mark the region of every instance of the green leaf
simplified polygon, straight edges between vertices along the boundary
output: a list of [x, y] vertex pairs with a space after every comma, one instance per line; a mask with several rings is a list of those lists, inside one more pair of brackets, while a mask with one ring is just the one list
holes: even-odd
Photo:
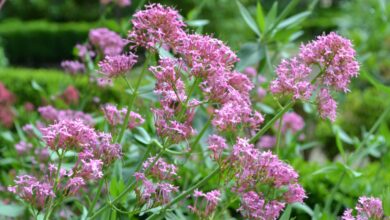
[[347, 172], [347, 174], [351, 177], [356, 177], [354, 178], [362, 176], [362, 173], [361, 173], [357, 171], [356, 171], [347, 165], [345, 164], [340, 164], [339, 162], [338, 166], [344, 167]]
[[274, 22], [275, 22], [277, 14], [278, 3], [279, 2], [275, 1], [271, 8], [266, 17], [266, 25], [267, 29], [266, 29], [267, 31], [272, 27]]
[[[5, 204], [2, 202], [0, 202], [0, 216], [7, 217], [14, 218], [21, 216], [24, 212], [26, 207], [18, 205], [14, 204]], [[2, 218], [0, 217], [0, 218], [1, 220]]]
[[304, 203], [293, 203], [292, 206], [293, 208], [304, 211], [304, 212], [312, 217], [313, 217], [314, 213], [314, 212], [309, 206]]
[[259, 27], [261, 32], [264, 32], [265, 30], [265, 20], [263, 11], [260, 1], [259, 2], [258, 0], [257, 5], [256, 12], [257, 10], [256, 16], [258, 27]]
[[1, 132], [0, 135], [3, 139], [9, 142], [14, 142], [14, 139], [11, 132], [9, 131], [3, 131], [5, 132]]
[[289, 220], [291, 215], [291, 211], [292, 209], [291, 205], [288, 205], [284, 212], [283, 211], [283, 215], [278, 219], [281, 220]]
[[326, 166], [312, 173], [311, 175], [314, 175], [312, 176], [326, 173], [332, 172], [339, 169], [338, 168], [338, 167], [332, 164], [333, 165]]
[[260, 46], [259, 43], [247, 43], [243, 45], [238, 53], [238, 57], [240, 58], [240, 62], [237, 64], [236, 69], [239, 71], [241, 71], [246, 67], [257, 64], [265, 56], [263, 47]]
[[297, 25], [306, 19], [311, 13], [312, 12], [306, 11], [301, 13], [300, 13], [290, 17], [284, 20], [277, 25], [276, 29], [282, 29], [290, 26], [294, 26]]
[[388, 86], [386, 86], [381, 83], [368, 73], [364, 71], [361, 71], [361, 76], [371, 83], [371, 84], [379, 90], [388, 94], [390, 94], [390, 87]]
[[158, 52], [160, 56], [160, 58], [173, 58], [174, 56], [168, 51], [161, 47], [158, 47]]
[[40, 92], [43, 92], [43, 88], [34, 80], [32, 80], [31, 84], [32, 82], [32, 88]]
[[257, 26], [255, 21], [253, 19], [249, 12], [238, 0], [236, 0], [236, 2], [239, 8], [241, 15], [244, 19], [248, 26], [260, 37], [261, 35], [259, 30]]

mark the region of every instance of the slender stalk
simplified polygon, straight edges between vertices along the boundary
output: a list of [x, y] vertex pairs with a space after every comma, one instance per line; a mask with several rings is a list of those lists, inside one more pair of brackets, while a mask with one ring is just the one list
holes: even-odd
[[[96, 211], [89, 219], [92, 219], [96, 217], [102, 212], [110, 206], [111, 203], [112, 205], [120, 200], [135, 188], [136, 184], [136, 182], [134, 179], [119, 195], [109, 202], [110, 204], [107, 204], [107, 203]], [[155, 158], [154, 160], [147, 168], [144, 172], [144, 173], [148, 173], [150, 170], [165, 151], [165, 147], [163, 148]]]
[[133, 90], [130, 85], [130, 88], [133, 92], [133, 94], [131, 98], [127, 107], [127, 110], [123, 124], [122, 124], [120, 132], [117, 138], [116, 142], [121, 143], [123, 136], [128, 124], [129, 120], [130, 113], [133, 106], [135, 100], [138, 94], [138, 90], [140, 86], [148, 65], [150, 58], [149, 56], [148, 56], [145, 61], [141, 72], [136, 83], [134, 90]]
[[325, 210], [326, 212], [330, 212], [331, 205], [334, 197], [342, 182], [345, 177], [346, 172], [345, 167], [344, 169], [340, 176], [338, 181], [334, 187], [333, 187], [331, 192], [330, 195], [326, 201], [325, 206]]
[[276, 150], [278, 156], [280, 157], [280, 146], [281, 136], [282, 120], [283, 115], [282, 115], [279, 120], [278, 132], [277, 135]]
[[100, 178], [98, 189], [96, 194], [88, 210], [88, 216], [90, 215], [94, 208], [96, 204], [98, 199], [100, 196], [101, 191], [104, 183], [104, 178], [102, 178], [101, 180]]
[[216, 174], [219, 173], [220, 169], [220, 167], [218, 167], [211, 172], [211, 173], [194, 185], [176, 197], [167, 204], [163, 206], [163, 207], [159, 213], [156, 213], [147, 218], [147, 220], [152, 220], [158, 218], [161, 214], [165, 213], [165, 211], [173, 205], [177, 203], [186, 197], [196, 189], [203, 185]]
[[267, 131], [271, 128], [276, 121], [284, 115], [288, 110], [292, 108], [295, 103], [294, 101], [291, 101], [281, 109], [266, 125], [257, 133], [250, 139], [250, 143], [254, 143]]

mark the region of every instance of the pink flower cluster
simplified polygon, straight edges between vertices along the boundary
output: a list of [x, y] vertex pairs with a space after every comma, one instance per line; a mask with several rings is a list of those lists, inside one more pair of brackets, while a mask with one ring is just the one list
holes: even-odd
[[138, 46], [144, 47], [148, 49], [155, 49], [159, 46], [167, 46], [171, 48], [175, 48], [179, 43], [185, 33], [182, 28], [186, 26], [181, 19], [181, 17], [177, 11], [169, 7], [164, 7], [159, 4], [151, 4], [146, 6], [147, 9], [136, 12], [133, 16], [132, 22], [133, 28], [129, 35], [130, 42]]
[[218, 205], [218, 204], [221, 199], [221, 194], [219, 190], [214, 190], [207, 193], [203, 193], [202, 191], [195, 190], [193, 196], [195, 199], [194, 205], [192, 206], [188, 206], [191, 212], [195, 213], [197, 215], [202, 219], [205, 219], [210, 216], [215, 210]]
[[[232, 190], [241, 196], [241, 205], [238, 210], [242, 213], [245, 218], [254, 219], [277, 219], [287, 202], [289, 204], [297, 202], [302, 202], [306, 196], [304, 189], [298, 184], [298, 175], [293, 168], [279, 159], [269, 151], [262, 152], [255, 148], [254, 145], [249, 143], [247, 139], [238, 138], [229, 157], [226, 158], [223, 165], [228, 173], [234, 176], [235, 184]], [[270, 193], [265, 187], [272, 189], [273, 192], [280, 192], [278, 193]], [[218, 143], [225, 143], [218, 138]]]
[[353, 210], [351, 209], [347, 209], [344, 213], [342, 217], [342, 220], [377, 220], [383, 219], [384, 215], [383, 211], [382, 202], [379, 198], [371, 197], [366, 197], [364, 196], [359, 198], [358, 203], [356, 206], [357, 215], [356, 218], [352, 215]]
[[[276, 70], [277, 75], [277, 79], [272, 82], [270, 88], [272, 93], [283, 95], [292, 95], [293, 99], [309, 100], [314, 94], [316, 90], [320, 90], [317, 94], [318, 109], [322, 118], [328, 118], [333, 122], [336, 117], [336, 110], [337, 106], [335, 101], [330, 94], [331, 90], [348, 92], [348, 86], [352, 77], [358, 76], [359, 65], [355, 57], [355, 51], [350, 41], [333, 32], [327, 35], [320, 36], [314, 41], [301, 46], [298, 56], [288, 60], [283, 60]], [[319, 72], [315, 73], [316, 67]]]
[[46, 202], [49, 198], [54, 198], [55, 196], [52, 185], [46, 182], [42, 182], [38, 181], [35, 177], [27, 175], [16, 176], [15, 184], [17, 185], [8, 187], [8, 191], [9, 191], [17, 195], [24, 200], [29, 203], [33, 206], [39, 209], [44, 209]]
[[[115, 126], [120, 125], [125, 122], [124, 121], [127, 112], [127, 108], [123, 108], [119, 110], [116, 106], [110, 104], [106, 104], [102, 109], [105, 116], [110, 125]], [[144, 123], [144, 119], [140, 114], [131, 111], [129, 114], [128, 129], [132, 129], [139, 126]]]
[[[301, 116], [294, 112], [289, 112], [285, 114], [284, 114], [282, 118], [281, 132], [284, 134], [286, 134], [288, 130], [289, 131], [293, 134], [294, 134], [300, 131], [304, 128], [305, 124], [304, 120]], [[278, 129], [279, 127], [279, 121], [275, 123], [275, 129]]]
[[[42, 138], [49, 148], [58, 154], [58, 156], [63, 155], [70, 150], [77, 152], [77, 159], [71, 169], [67, 170], [62, 167], [59, 171], [56, 165], [50, 164], [48, 168], [48, 174], [43, 177], [43, 181], [38, 181], [35, 177], [29, 176], [18, 176], [13, 187], [9, 187], [9, 191], [14, 193], [26, 201], [38, 208], [43, 208], [45, 204], [46, 199], [50, 197], [55, 198], [55, 192], [65, 196], [76, 194], [82, 187], [86, 185], [88, 181], [94, 181], [103, 177], [103, 167], [109, 165], [115, 160], [121, 157], [121, 145], [112, 143], [112, 138], [110, 134], [96, 131], [92, 128], [85, 124], [80, 120], [62, 120], [45, 128], [41, 128]], [[21, 151], [25, 151], [31, 147], [22, 141], [15, 147]]]
[[166, 58], [159, 61], [159, 66], [150, 67], [150, 71], [155, 75], [157, 81], [154, 92], [160, 96], [161, 108], [154, 108], [153, 111], [155, 115], [155, 123], [158, 134], [163, 137], [168, 137], [172, 142], [176, 143], [191, 137], [195, 132], [192, 126], [192, 122], [195, 112], [195, 108], [200, 103], [196, 100], [189, 101], [186, 93], [184, 83], [180, 77], [180, 72], [182, 69], [182, 64], [181, 60]]
[[12, 110], [12, 106], [15, 100], [15, 98], [13, 94], [6, 88], [4, 84], [0, 82], [0, 125], [2, 125], [9, 128], [10, 127], [12, 126], [14, 119], [14, 113]]
[[94, 123], [92, 116], [83, 112], [79, 111], [69, 110], [71, 109], [63, 110], [59, 110], [53, 107], [53, 106], [47, 105], [49, 106], [43, 106], [38, 108], [38, 111], [43, 119], [50, 123], [56, 122], [64, 120], [74, 120], [78, 119], [82, 121], [85, 124], [89, 125], [93, 125]]
[[214, 160], [219, 161], [220, 158], [222, 158], [222, 154], [224, 150], [228, 148], [228, 146], [225, 139], [223, 137], [216, 135], [210, 135], [208, 139], [208, 145], [209, 143], [208, 149], [212, 151], [213, 153], [211, 157]]
[[[143, 167], [143, 172], [138, 172], [134, 174], [138, 185], [135, 190], [138, 199], [140, 203], [144, 204], [149, 207], [152, 207], [168, 203], [171, 199], [172, 193], [178, 192], [178, 187], [171, 184], [171, 182], [177, 178], [177, 169], [175, 165], [166, 163], [163, 159], [159, 158], [157, 161], [155, 157], [150, 157], [144, 162]], [[146, 172], [149, 168], [150, 172]]]
[[78, 61], [66, 60], [61, 62], [61, 66], [65, 71], [66, 72], [72, 75], [80, 74], [85, 72], [85, 68], [84, 64]]
[[99, 62], [99, 64], [100, 72], [107, 78], [113, 78], [125, 75], [127, 72], [131, 70], [134, 65], [137, 61], [137, 56], [131, 53], [127, 54], [129, 55], [124, 55], [106, 56], [104, 60]]
[[78, 104], [80, 96], [79, 95], [79, 91], [74, 86], [70, 85], [69, 85], [60, 96], [63, 101], [67, 104], [69, 105], [72, 104]]
[[19, 155], [22, 155], [26, 153], [32, 149], [33, 147], [34, 146], [30, 143], [28, 143], [24, 141], [21, 141], [16, 144], [15, 143], [15, 148]]
[[[180, 59], [162, 59], [158, 66], [150, 68], [157, 78], [157, 82], [155, 92], [162, 96], [163, 104], [162, 109], [155, 110], [159, 134], [172, 135], [172, 131], [178, 131], [181, 137], [175, 137], [176, 141], [182, 140], [189, 137], [193, 132], [190, 124], [192, 120], [192, 114], [185, 114], [189, 115], [186, 119], [176, 118], [174, 113], [179, 109], [190, 107], [185, 105], [187, 97], [183, 80], [181, 79], [182, 71], [187, 73], [194, 83], [198, 83], [208, 102], [218, 104], [219, 108], [214, 111], [215, 115], [212, 124], [220, 130], [233, 130], [239, 125], [243, 124], [248, 125], [255, 129], [264, 121], [263, 116], [258, 112], [253, 112], [249, 95], [254, 86], [247, 76], [233, 70], [234, 64], [239, 60], [234, 52], [221, 41], [211, 37], [194, 34], [187, 34], [184, 29], [185, 25], [179, 18], [179, 13], [171, 8], [167, 8], [157, 4], [146, 6], [146, 10], [137, 12], [133, 20], [134, 29], [129, 35], [130, 40], [133, 44], [153, 50], [158, 46], [168, 46]], [[190, 112], [195, 112], [191, 108], [197, 105], [191, 105]]]
[[119, 55], [122, 51], [127, 42], [123, 39], [116, 33], [107, 29], [108, 28], [96, 28], [98, 29], [94, 29], [90, 30], [89, 35], [89, 42], [102, 54], [106, 56], [112, 56]]

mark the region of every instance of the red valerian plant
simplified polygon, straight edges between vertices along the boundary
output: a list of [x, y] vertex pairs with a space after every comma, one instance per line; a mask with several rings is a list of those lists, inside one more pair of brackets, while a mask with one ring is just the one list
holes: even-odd
[[[47, 149], [57, 155], [57, 165], [47, 164], [47, 171], [38, 177], [23, 175], [16, 177], [15, 186], [8, 187], [10, 191], [17, 195], [39, 211], [45, 210], [46, 220], [51, 216], [51, 212], [68, 197], [76, 195], [90, 184], [99, 181], [98, 195], [103, 192], [104, 177], [112, 164], [123, 155], [121, 145], [129, 140], [124, 138], [126, 129], [133, 131], [138, 127], [146, 126], [144, 112], [133, 111], [142, 81], [149, 70], [155, 81], [154, 91], [158, 101], [150, 107], [154, 120], [151, 131], [155, 131], [155, 138], [147, 142], [148, 147], [137, 167], [131, 171], [130, 180], [115, 197], [106, 202], [97, 203], [98, 196], [89, 204], [88, 217], [93, 219], [109, 208], [122, 212], [116, 205], [128, 195], [136, 201], [136, 208], [126, 213], [130, 215], [152, 212], [150, 219], [161, 217], [169, 209], [187, 197], [187, 212], [204, 219], [212, 216], [228, 193], [237, 199], [236, 212], [248, 219], [271, 220], [278, 218], [286, 207], [294, 203], [302, 203], [308, 196], [299, 182], [299, 173], [276, 153], [264, 149], [276, 146], [277, 138], [264, 134], [273, 127], [282, 134], [299, 134], [305, 126], [304, 120], [297, 114], [289, 111], [297, 101], [308, 102], [313, 99], [321, 118], [335, 120], [337, 103], [332, 96], [332, 92], [347, 92], [351, 78], [357, 76], [359, 68], [351, 42], [335, 33], [320, 36], [314, 41], [301, 46], [298, 56], [281, 61], [276, 70], [277, 78], [270, 83], [270, 92], [277, 96], [287, 96], [292, 100], [268, 121], [252, 104], [251, 93], [255, 86], [251, 79], [258, 75], [255, 69], [246, 69], [244, 74], [236, 70], [235, 66], [240, 58], [222, 41], [206, 35], [188, 33], [179, 13], [175, 9], [157, 4], [149, 4], [143, 10], [136, 12], [131, 21], [132, 27], [126, 40], [104, 27], [90, 30], [88, 45], [77, 45], [80, 61], [66, 61], [61, 64], [71, 74], [87, 71], [91, 78], [101, 84], [111, 83], [122, 78], [129, 87], [131, 96], [127, 107], [118, 107], [112, 104], [104, 104], [101, 109], [112, 133], [99, 132], [93, 128], [94, 121], [89, 114], [71, 110], [58, 110], [51, 106], [40, 107], [38, 111], [48, 126], [40, 124], [39, 131]], [[211, 166], [216, 166], [207, 176], [190, 186], [178, 186], [180, 169], [176, 158], [167, 155], [185, 155], [188, 160], [196, 157], [192, 154], [205, 134], [209, 134], [207, 140]], [[134, 87], [128, 82], [127, 75], [137, 64], [139, 56], [135, 55], [138, 49], [146, 51], [145, 61]], [[204, 110], [209, 118], [199, 131], [194, 124], [198, 112]], [[361, 199], [358, 211], [368, 216], [379, 216], [379, 211], [366, 210], [366, 200]], [[63, 168], [62, 164], [67, 153], [74, 153], [72, 168]], [[205, 192], [199, 190], [212, 178], [219, 176], [219, 181]], [[19, 153], [29, 151], [31, 145], [21, 141], [16, 147]], [[30, 124], [24, 130], [33, 135], [33, 128]], [[124, 52], [126, 44], [130, 44], [130, 52]], [[259, 82], [264, 83], [264, 78], [259, 78]], [[347, 212], [344, 216], [350, 216], [352, 212]], [[155, 145], [158, 150], [150, 150]]]

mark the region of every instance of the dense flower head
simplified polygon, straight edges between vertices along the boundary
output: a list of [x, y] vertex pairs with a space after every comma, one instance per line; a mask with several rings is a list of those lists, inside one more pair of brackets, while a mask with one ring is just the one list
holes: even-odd
[[167, 46], [173, 48], [179, 43], [181, 38], [186, 35], [185, 31], [183, 29], [185, 25], [180, 16], [178, 12], [172, 8], [163, 6], [159, 4], [148, 4], [145, 10], [138, 11], [133, 15], [133, 19], [131, 20], [133, 28], [129, 35], [130, 42], [138, 46], [144, 47], [148, 49], [155, 49], [159, 46]]
[[331, 121], [335, 121], [336, 117], [337, 103], [330, 94], [328, 89], [324, 88], [322, 88], [319, 93], [317, 97], [318, 106], [318, 110], [321, 118], [325, 119], [326, 118], [330, 119]]
[[22, 141], [18, 142], [16, 145], [15, 143], [15, 147], [16, 151], [20, 154], [22, 154], [26, 153], [32, 149], [33, 145], [30, 143], [28, 143], [24, 141]]
[[55, 196], [54, 191], [53, 193], [52, 185], [45, 182], [38, 181], [35, 177], [27, 175], [16, 176], [15, 182], [15, 186], [8, 187], [9, 191], [15, 194], [35, 207], [39, 209], [44, 208], [46, 203], [49, 198], [54, 198]]
[[266, 202], [266, 200], [260, 195], [253, 191], [248, 192], [242, 195], [240, 208], [237, 210], [241, 212], [243, 216], [249, 219], [262, 220], [274, 220], [278, 218], [281, 212], [284, 208], [285, 204], [274, 200]]
[[252, 78], [256, 76], [257, 74], [257, 70], [253, 67], [246, 67], [243, 71], [243, 73], [247, 75], [248, 77]]
[[85, 68], [84, 64], [78, 61], [68, 60], [61, 62], [61, 66], [65, 71], [66, 72], [72, 75], [80, 74], [85, 72]]
[[[105, 117], [109, 123], [109, 124], [113, 126], [120, 125], [123, 123], [127, 112], [127, 108], [118, 109], [116, 106], [110, 104], [106, 104], [102, 109], [105, 116]], [[144, 118], [139, 114], [135, 112], [131, 111], [129, 114], [128, 129], [132, 129], [139, 126], [145, 122]]]
[[219, 72], [227, 71], [231, 71], [233, 68], [235, 63], [239, 61], [235, 53], [227, 46], [221, 41], [215, 38], [209, 36], [205, 36], [197, 34], [190, 34], [185, 37], [182, 42], [180, 46], [177, 47], [177, 52], [180, 54], [191, 69], [191, 74], [195, 76], [201, 76], [206, 77], [211, 74], [213, 75]]
[[355, 209], [356, 209], [357, 213], [356, 218], [352, 215], [353, 210], [351, 209], [346, 209], [342, 217], [342, 220], [370, 220], [368, 219], [378, 220], [383, 219], [384, 215], [382, 204], [382, 202], [379, 198], [362, 196], [359, 199]]
[[[288, 130], [289, 131], [293, 134], [294, 134], [300, 131], [304, 128], [305, 124], [304, 119], [298, 114], [294, 112], [287, 112], [289, 113], [285, 113], [282, 118], [281, 132], [285, 134]], [[275, 128], [278, 129], [279, 127], [279, 122], [276, 122], [275, 124]]]
[[264, 149], [271, 148], [272, 148], [277, 145], [276, 144], [277, 140], [275, 136], [269, 135], [263, 135], [260, 139], [258, 143], [257, 144], [258, 147], [261, 148], [266, 148]]
[[80, 189], [82, 187], [86, 184], [83, 178], [81, 177], [72, 177], [74, 178], [70, 178], [65, 187], [65, 191], [66, 189], [70, 195], [75, 195]]
[[64, 100], [65, 103], [69, 105], [70, 104], [77, 104], [79, 101], [80, 95], [79, 97], [79, 92], [74, 86], [70, 85], [64, 90], [64, 91], [61, 96], [61, 99]]
[[105, 77], [109, 78], [113, 78], [125, 75], [126, 73], [132, 69], [134, 65], [137, 61], [137, 56], [132, 53], [128, 53], [130, 54], [122, 55], [106, 56], [104, 60], [99, 62], [99, 67], [100, 71]]
[[84, 124], [89, 125], [93, 125], [94, 123], [92, 116], [83, 112], [79, 111], [70, 110], [70, 109], [65, 110], [61, 110], [57, 109], [52, 106], [48, 105], [49, 106], [43, 106], [38, 108], [38, 112], [39, 112], [42, 118], [51, 123], [60, 121], [65, 120], [81, 120]]
[[[318, 109], [322, 118], [328, 118], [333, 122], [336, 117], [336, 109], [337, 105], [335, 101], [330, 95], [331, 90], [349, 92], [348, 86], [352, 77], [358, 76], [359, 65], [355, 57], [355, 52], [350, 41], [333, 32], [327, 35], [320, 36], [315, 40], [305, 45], [301, 46], [299, 54], [295, 57], [288, 60], [283, 60], [279, 65], [276, 71], [277, 78], [271, 82], [270, 89], [272, 93], [279, 95], [291, 95], [294, 100], [302, 100], [307, 101], [314, 95], [318, 101]], [[316, 95], [314, 91], [318, 91]]]
[[83, 149], [88, 146], [96, 140], [96, 133], [93, 129], [86, 125], [80, 120], [62, 120], [54, 124], [50, 125], [45, 128], [41, 128], [42, 137], [45, 142], [52, 150], [56, 150], [60, 148], [64, 149], [71, 148], [79, 149]]
[[356, 77], [358, 75], [359, 65], [355, 58], [356, 54], [352, 44], [349, 40], [340, 36], [333, 32], [327, 35], [318, 36], [316, 40], [301, 46], [299, 56], [306, 64], [311, 65], [311, 64], [318, 65], [324, 71], [320, 77], [321, 81], [324, 85], [332, 87], [332, 88], [346, 92], [348, 91], [348, 85], [352, 77]]
[[126, 44], [126, 41], [123, 39], [116, 33], [106, 28], [96, 28], [98, 29], [94, 29], [90, 30], [89, 35], [89, 39], [90, 43], [98, 49], [103, 55], [114, 56], [119, 54], [122, 52], [123, 48]]
[[91, 45], [87, 44], [78, 44], [74, 47], [77, 49], [77, 56], [83, 61], [87, 60], [86, 59], [86, 56], [89, 56], [91, 58], [95, 56], [96, 55], [94, 51], [91, 49]]
[[227, 147], [226, 139], [223, 138], [223, 137], [216, 135], [211, 135], [208, 139], [208, 145], [209, 143], [208, 149], [212, 151], [213, 152], [212, 157], [212, 159], [217, 160], [222, 156], [222, 154], [223, 150], [227, 149], [228, 145]]
[[121, 145], [116, 143], [112, 143], [112, 137], [110, 133], [101, 132], [97, 132], [96, 134], [96, 138], [93, 143], [91, 143], [87, 150], [86, 148], [87, 153], [92, 153], [94, 156], [94, 158], [97, 158], [103, 161], [105, 165], [109, 165], [110, 164], [115, 160], [121, 157], [122, 156], [122, 152]]
[[195, 213], [196, 214], [200, 217], [202, 218], [206, 218], [210, 216], [215, 210], [217, 206], [221, 199], [221, 194], [219, 190], [213, 190], [207, 193], [203, 193], [202, 191], [196, 190], [195, 189], [193, 196], [195, 199], [194, 205], [192, 206], [188, 206], [191, 212]]
[[[175, 165], [171, 164], [169, 164], [166, 162], [161, 158], [160, 157], [150, 169], [150, 174], [154, 177], [160, 180], [171, 180], [177, 177], [177, 168]], [[151, 167], [152, 163], [155, 159], [155, 157], [150, 157], [143, 163], [143, 167], [145, 171], [150, 165]]]
[[150, 67], [150, 71], [156, 76], [156, 85], [154, 91], [160, 98], [161, 107], [152, 109], [155, 117], [155, 122], [157, 133], [162, 137], [169, 137], [171, 141], [176, 143], [186, 139], [195, 134], [195, 131], [192, 126], [192, 121], [195, 113], [195, 109], [200, 103], [196, 100], [188, 100], [185, 90], [184, 82], [180, 79], [180, 71], [183, 67], [181, 60], [167, 58], [159, 60], [159, 66]]
[[93, 180], [97, 180], [103, 177], [103, 173], [102, 170], [103, 166], [103, 162], [99, 159], [88, 159], [86, 160], [81, 160], [81, 164], [82, 164], [80, 173], [79, 175], [85, 179]]
[[293, 99], [298, 100], [296, 99], [308, 100], [311, 96], [314, 89], [309, 80], [309, 76], [311, 72], [310, 67], [304, 63], [300, 62], [297, 58], [293, 58], [289, 60], [283, 60], [279, 65], [276, 70], [277, 78], [271, 82], [270, 87], [270, 91], [275, 94], [284, 95], [292, 95]]

